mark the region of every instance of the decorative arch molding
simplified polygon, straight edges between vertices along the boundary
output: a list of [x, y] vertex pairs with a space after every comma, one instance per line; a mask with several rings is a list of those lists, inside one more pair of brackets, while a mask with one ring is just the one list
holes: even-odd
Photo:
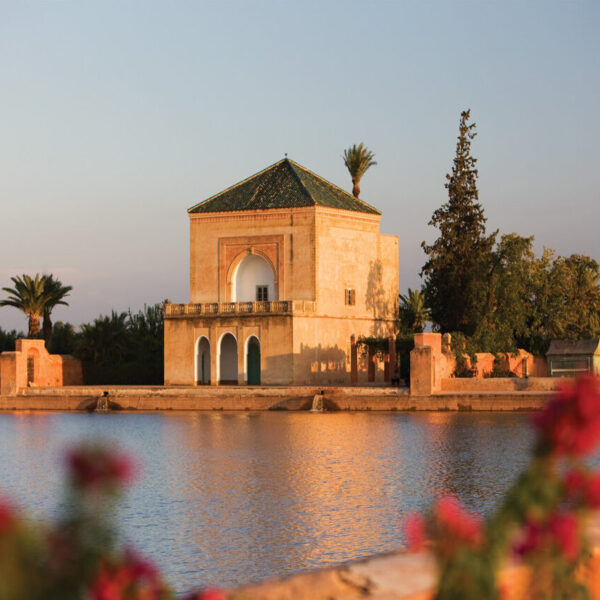
[[270, 300], [279, 300], [279, 285], [278, 270], [268, 254], [254, 247], [249, 247], [244, 250], [234, 257], [228, 268], [226, 281], [227, 289], [227, 301], [234, 301], [233, 296], [234, 284], [238, 269], [244, 260], [250, 256], [255, 256], [263, 259], [271, 270], [273, 277], [273, 296]]
[[249, 255], [259, 256], [265, 260], [272, 270], [274, 282], [274, 295], [279, 300], [283, 299], [285, 287], [285, 271], [284, 267], [285, 245], [285, 235], [257, 235], [253, 236], [225, 237], [219, 239], [219, 302], [232, 302], [232, 291], [235, 274], [238, 266]]

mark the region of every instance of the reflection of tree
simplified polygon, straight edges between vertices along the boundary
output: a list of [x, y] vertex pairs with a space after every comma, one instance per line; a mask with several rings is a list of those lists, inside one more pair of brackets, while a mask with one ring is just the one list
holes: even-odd
[[374, 322], [372, 335], [376, 337], [386, 335], [389, 333], [385, 325], [381, 320], [391, 318], [392, 308], [390, 301], [386, 297], [386, 292], [383, 285], [383, 266], [380, 260], [370, 261], [370, 265], [367, 283], [366, 300], [367, 309], [372, 312]]

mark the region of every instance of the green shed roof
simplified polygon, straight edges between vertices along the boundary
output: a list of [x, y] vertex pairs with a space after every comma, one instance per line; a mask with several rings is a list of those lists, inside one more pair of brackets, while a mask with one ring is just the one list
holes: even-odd
[[373, 214], [382, 214], [378, 210], [291, 160], [286, 158], [258, 173], [188, 209], [188, 213], [200, 213], [274, 209], [313, 206], [321, 206]]

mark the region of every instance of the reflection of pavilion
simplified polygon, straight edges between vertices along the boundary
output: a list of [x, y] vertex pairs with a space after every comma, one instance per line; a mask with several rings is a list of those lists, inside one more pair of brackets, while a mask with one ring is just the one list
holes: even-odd
[[398, 292], [398, 239], [379, 232], [380, 212], [287, 158], [190, 209], [190, 305], [167, 305], [165, 319], [165, 384], [262, 384], [341, 384], [382, 379], [382, 370], [368, 369], [364, 361], [355, 361], [356, 378], [351, 375], [351, 336], [387, 337], [393, 334]]

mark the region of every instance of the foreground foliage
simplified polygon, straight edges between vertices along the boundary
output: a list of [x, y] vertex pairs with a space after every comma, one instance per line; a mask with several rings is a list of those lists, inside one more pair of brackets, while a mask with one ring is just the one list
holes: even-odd
[[[132, 464], [127, 457], [98, 445], [87, 445], [70, 450], [65, 459], [68, 472], [66, 494], [58, 521], [41, 526], [23, 518], [9, 503], [0, 499], [0, 599], [5, 600], [174, 600], [175, 596], [154, 566], [130, 548], [121, 545], [112, 520], [112, 508], [124, 484], [130, 480], [133, 474]], [[224, 600], [224, 595], [217, 590], [204, 590], [190, 593], [184, 600]]]
[[591, 555], [587, 532], [592, 512], [600, 508], [600, 471], [592, 471], [585, 463], [585, 457], [595, 450], [600, 439], [600, 381], [589, 376], [563, 389], [549, 405], [531, 419], [538, 434], [530, 463], [506, 495], [498, 511], [486, 521], [464, 509], [457, 499], [451, 497], [439, 499], [427, 516], [413, 515], [406, 520], [406, 536], [412, 549], [420, 549], [428, 538], [440, 571], [436, 600], [493, 600], [502, 598], [502, 590], [498, 580], [498, 572], [509, 558], [518, 558], [532, 569], [527, 598], [534, 600], [567, 600], [590, 597], [584, 582], [578, 577]]

